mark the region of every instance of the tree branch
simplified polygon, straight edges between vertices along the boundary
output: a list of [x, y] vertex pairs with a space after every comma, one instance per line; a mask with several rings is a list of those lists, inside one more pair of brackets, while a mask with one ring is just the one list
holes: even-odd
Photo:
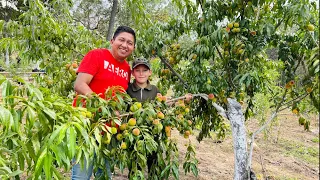
[[[223, 117], [227, 118], [226, 111], [219, 105], [215, 103], [212, 103], [212, 104], [217, 111], [219, 115], [223, 116]], [[206, 94], [201, 93], [199, 94], [192, 94], [192, 97], [200, 97], [206, 100], [207, 102], [208, 100], [208, 95]], [[169, 104], [173, 102], [175, 102], [179, 100], [185, 99], [186, 97], [184, 96], [179, 97], [174, 99], [168, 100], [167, 99], [166, 103]]]
[[221, 59], [223, 59], [223, 57], [221, 53], [217, 47], [216, 45], [215, 47]]
[[283, 20], [282, 18], [277, 24], [275, 27], [275, 30], [282, 24]]
[[257, 12], [256, 21], [258, 21], [260, 12], [260, 5], [259, 7], [260, 0], [258, 0], [257, 5], [258, 11]]
[[247, 169], [249, 174], [248, 174], [249, 176], [247, 177], [250, 177], [251, 165], [252, 161], [253, 145], [255, 136], [258, 134], [268, 126], [271, 121], [272, 123], [272, 121], [276, 116], [279, 111], [279, 109], [281, 106], [281, 105], [284, 101], [286, 95], [288, 91], [287, 89], [286, 89], [282, 97], [282, 99], [278, 106], [277, 106], [275, 110], [267, 122], [252, 134], [251, 141], [249, 142], [250, 146], [250, 149], [248, 158]]
[[161, 61], [167, 66], [169, 67], [167, 68], [171, 69], [169, 70], [175, 74], [173, 75], [176, 75], [183, 84], [186, 89], [188, 89], [188, 85], [182, 78], [171, 66], [166, 60], [165, 58], [161, 57], [160, 56]]
[[[295, 99], [289, 101], [281, 105], [282, 106], [284, 106], [291, 103], [292, 102], [296, 102], [300, 101], [309, 95], [310, 94], [305, 93], [307, 94], [304, 94], [295, 98]], [[288, 106], [279, 110], [280, 111], [282, 111], [286, 109], [292, 105], [288, 105]]]
[[[84, 57], [84, 55], [78, 51], [74, 49], [71, 49], [79, 55], [79, 56]], [[69, 48], [71, 47], [67, 46], [63, 41], [62, 43], [65, 47]]]

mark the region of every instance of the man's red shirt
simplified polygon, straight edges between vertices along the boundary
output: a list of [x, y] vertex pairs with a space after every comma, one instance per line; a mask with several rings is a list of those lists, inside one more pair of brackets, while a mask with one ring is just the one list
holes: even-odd
[[[131, 72], [130, 67], [127, 61], [125, 60], [122, 62], [117, 61], [112, 55], [108, 49], [96, 49], [88, 52], [83, 59], [78, 68], [77, 73], [84, 73], [91, 74], [93, 77], [89, 85], [92, 91], [101, 96], [99, 97], [105, 98], [105, 92], [109, 87], [116, 86], [121, 86], [126, 90], [130, 81]], [[76, 97], [73, 103], [73, 106], [76, 106]]]

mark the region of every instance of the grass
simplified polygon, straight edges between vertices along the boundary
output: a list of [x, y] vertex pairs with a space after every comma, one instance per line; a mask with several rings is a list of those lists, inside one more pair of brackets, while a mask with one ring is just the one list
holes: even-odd
[[318, 145], [316, 145], [313, 147], [307, 147], [302, 144], [302, 143], [294, 141], [282, 140], [279, 143], [283, 148], [285, 154], [297, 158], [306, 162], [314, 165], [318, 165], [319, 163], [319, 149]]
[[319, 137], [315, 137], [317, 138], [313, 138], [311, 141], [315, 143], [319, 143]]

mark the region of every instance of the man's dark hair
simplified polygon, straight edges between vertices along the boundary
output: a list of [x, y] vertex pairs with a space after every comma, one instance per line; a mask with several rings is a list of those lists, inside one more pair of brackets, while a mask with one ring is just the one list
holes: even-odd
[[114, 40], [120, 33], [125, 32], [132, 34], [134, 37], [134, 43], [136, 42], [136, 38], [135, 31], [131, 28], [127, 26], [119, 26], [114, 33], [113, 38]]

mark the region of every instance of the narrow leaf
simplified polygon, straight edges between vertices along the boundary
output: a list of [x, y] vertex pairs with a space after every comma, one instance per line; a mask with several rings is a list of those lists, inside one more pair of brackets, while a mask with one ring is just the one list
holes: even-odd
[[44, 166], [43, 166], [46, 177], [46, 179], [52, 179], [52, 173], [51, 169], [52, 165], [52, 155], [51, 153], [47, 153], [47, 155], [45, 157], [44, 162]]
[[68, 130], [69, 132], [69, 142], [68, 140], [69, 144], [69, 148], [70, 156], [68, 157], [72, 158], [75, 154], [76, 142], [76, 137], [74, 127], [70, 126]]
[[38, 179], [38, 178], [40, 174], [42, 169], [43, 161], [47, 154], [47, 146], [41, 153], [38, 159], [37, 160], [35, 168], [34, 175], [35, 176], [34, 179]]

